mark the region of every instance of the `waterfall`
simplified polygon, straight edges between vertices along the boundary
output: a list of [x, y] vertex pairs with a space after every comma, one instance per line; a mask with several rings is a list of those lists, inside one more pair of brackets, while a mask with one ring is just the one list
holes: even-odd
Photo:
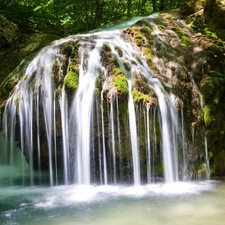
[[133, 99], [131, 92], [132, 88], [131, 82], [130, 80], [128, 81], [129, 91], [128, 109], [129, 111], [129, 120], [131, 139], [132, 151], [133, 165], [134, 183], [136, 185], [140, 185], [141, 181], [140, 180], [140, 171], [139, 152], [138, 145], [137, 134], [136, 119], [134, 106]]
[[[103, 168], [104, 174], [104, 184], [107, 185], [108, 183], [107, 168], [106, 153], [105, 137], [104, 121], [104, 116], [103, 101], [103, 97], [101, 96], [101, 116], [102, 132], [102, 138], [103, 154], [103, 164], [104, 170]], [[103, 93], [100, 94], [102, 95]]]
[[68, 131], [68, 105], [66, 96], [65, 92], [65, 88], [63, 88], [62, 91], [60, 101], [61, 117], [61, 121], [64, 121], [64, 123], [62, 123], [62, 130], [63, 148], [63, 155], [64, 173], [64, 183], [67, 184], [68, 184], [68, 152], [69, 148]]
[[147, 128], [146, 126], [147, 132], [147, 149], [146, 153], [147, 163], [147, 177], [148, 183], [151, 183], [151, 151], [150, 136], [150, 129], [149, 114], [150, 107], [151, 106], [147, 105], [147, 122], [146, 120]]
[[[80, 185], [90, 185], [94, 183], [108, 185], [108, 184], [131, 183], [136, 186], [145, 183], [151, 184], [163, 178], [166, 183], [176, 182], [187, 175], [186, 155], [187, 149], [183, 110], [179, 111], [176, 105], [177, 98], [168, 90], [156, 76], [155, 71], [150, 68], [142, 51], [135, 46], [133, 42], [124, 38], [127, 34], [116, 27], [112, 30], [100, 31], [82, 35], [74, 35], [54, 42], [49, 46], [45, 47], [24, 69], [20, 75], [20, 80], [6, 104], [2, 122], [2, 133], [0, 137], [0, 144], [5, 150], [8, 141], [10, 145], [8, 154], [3, 150], [5, 160], [12, 167], [14, 163], [14, 150], [19, 147], [30, 167], [30, 185], [36, 184], [35, 174], [37, 170], [39, 183], [44, 179], [42, 173], [47, 171], [50, 185], [68, 184], [73, 183]], [[163, 38], [159, 36], [160, 31], [150, 18], [146, 17], [157, 40], [166, 48]], [[162, 74], [164, 69], [155, 55], [151, 61]], [[205, 139], [205, 152], [207, 152], [207, 140]], [[22, 164], [22, 174], [26, 167]], [[153, 47], [153, 51], [157, 52], [157, 48]], [[131, 22], [137, 22], [139, 18]]]

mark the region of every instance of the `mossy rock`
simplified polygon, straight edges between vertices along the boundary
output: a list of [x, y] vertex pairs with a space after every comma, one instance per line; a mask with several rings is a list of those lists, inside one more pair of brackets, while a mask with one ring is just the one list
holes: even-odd
[[72, 53], [73, 47], [72, 45], [68, 44], [63, 50], [63, 54], [67, 56], [68, 57], [70, 57], [71, 53]]
[[144, 80], [142, 75], [142, 79], [140, 78], [135, 78], [133, 81], [133, 87], [137, 90], [144, 94], [148, 94], [146, 95], [150, 94], [153, 95], [154, 93], [152, 89], [151, 89], [149, 85], [145, 79]]
[[95, 94], [96, 96], [100, 96], [101, 92], [103, 87], [102, 88], [103, 82], [103, 78], [100, 74], [99, 76], [97, 76], [95, 83]]
[[209, 125], [210, 125], [213, 119], [212, 115], [211, 114], [211, 110], [209, 106], [207, 105], [203, 107], [205, 108], [203, 110], [204, 114], [204, 122], [207, 128]]
[[187, 46], [191, 45], [191, 41], [190, 38], [185, 35], [182, 35], [181, 38], [182, 43], [186, 46]]
[[117, 76], [113, 78], [113, 83], [118, 93], [118, 95], [128, 95], [128, 84], [126, 76], [122, 75], [123, 76], [119, 75], [121, 76]]
[[67, 93], [68, 91], [71, 95], [71, 93], [74, 93], [78, 86], [79, 79], [77, 73], [73, 72], [74, 71], [69, 71], [67, 74], [65, 79], [64, 82]]
[[[19, 80], [21, 75], [19, 72], [23, 67], [35, 57], [39, 50], [47, 45], [54, 40], [60, 38], [54, 35], [40, 34], [21, 34], [17, 36], [17, 41], [11, 43], [11, 45], [4, 49], [0, 48], [0, 79], [1, 89], [5, 94], [1, 96], [1, 102], [4, 102], [8, 97], [10, 93], [16, 84]], [[13, 83], [13, 86], [8, 83], [13, 76], [17, 77]]]
[[144, 94], [141, 92], [137, 90], [133, 90], [132, 93], [133, 99], [136, 104], [141, 103], [139, 102], [148, 103], [151, 105], [156, 104], [157, 101], [156, 98], [153, 97], [149, 95]]

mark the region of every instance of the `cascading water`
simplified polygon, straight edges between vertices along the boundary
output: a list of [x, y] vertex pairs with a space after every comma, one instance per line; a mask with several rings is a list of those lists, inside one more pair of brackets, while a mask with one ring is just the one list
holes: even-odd
[[[72, 183], [88, 185], [93, 183], [104, 184], [113, 184], [130, 182], [137, 186], [142, 184], [155, 182], [158, 178], [163, 176], [166, 183], [176, 182], [186, 174], [185, 141], [185, 136], [182, 112], [180, 119], [175, 96], [168, 92], [150, 69], [142, 52], [131, 42], [125, 40], [121, 31], [114, 28], [114, 30], [102, 31], [91, 34], [71, 36], [55, 42], [41, 51], [27, 66], [23, 73], [24, 77], [20, 80], [6, 104], [2, 122], [4, 137], [0, 136], [1, 144], [4, 148], [4, 154], [9, 155], [0, 163], [13, 166], [14, 154], [17, 139], [21, 150], [30, 166], [30, 184], [37, 182], [33, 179], [37, 170], [40, 184], [44, 178], [43, 171], [48, 171], [49, 185], [67, 184]], [[143, 79], [149, 91], [147, 102], [137, 102], [135, 94], [140, 93], [136, 88], [136, 81]], [[158, 34], [159, 30], [153, 22], [149, 22], [154, 33]], [[22, 173], [25, 174], [25, 167], [22, 165]], [[157, 63], [155, 58], [152, 63]], [[5, 149], [9, 149], [7, 154]], [[9, 141], [9, 147], [6, 146]]]

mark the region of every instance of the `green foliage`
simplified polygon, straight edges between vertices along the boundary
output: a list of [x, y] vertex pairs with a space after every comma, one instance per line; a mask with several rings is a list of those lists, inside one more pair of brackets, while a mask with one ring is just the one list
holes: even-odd
[[116, 89], [120, 95], [124, 95], [128, 94], [128, 85], [127, 78], [124, 76], [118, 76], [113, 79], [114, 85]]
[[107, 0], [80, 0], [76, 1], [72, 0], [37, 0], [33, 1], [17, 0], [1, 0], [0, 7], [0, 13], [13, 22], [17, 24], [22, 31], [40, 32], [56, 34], [62, 36], [82, 32], [100, 27], [113, 22], [117, 22], [134, 16], [150, 14], [154, 11], [169, 9], [178, 7], [180, 3], [179, 1], [160, 1], [160, 5], [156, 0], [149, 1], [141, 0], [115, 0], [111, 1]]

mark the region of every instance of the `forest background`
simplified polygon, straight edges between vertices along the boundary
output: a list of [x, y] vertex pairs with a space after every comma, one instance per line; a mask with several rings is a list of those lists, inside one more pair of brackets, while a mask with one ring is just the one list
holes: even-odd
[[[0, 14], [16, 24], [21, 32], [26, 33], [40, 32], [43, 33], [49, 33], [61, 36], [67, 36], [67, 35], [80, 33], [94, 29], [99, 27], [126, 19], [134, 16], [145, 15], [159, 11], [177, 8], [186, 1], [184, 0], [34, 0], [0, 0]], [[214, 5], [216, 0], [207, 0], [210, 4]]]

